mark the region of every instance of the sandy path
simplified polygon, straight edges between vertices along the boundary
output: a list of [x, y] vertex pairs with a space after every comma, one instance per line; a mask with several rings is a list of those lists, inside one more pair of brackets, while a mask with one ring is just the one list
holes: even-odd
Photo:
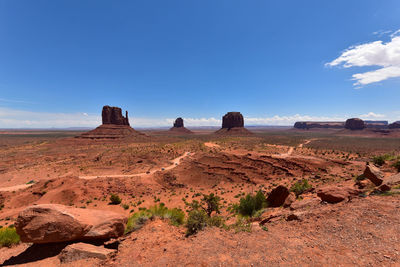
[[7, 187], [0, 188], [0, 192], [11, 191], [16, 191], [18, 190], [27, 188], [33, 185], [33, 183], [29, 184], [23, 184]]
[[172, 160], [172, 164], [166, 167], [163, 167], [152, 170], [148, 172], [126, 175], [119, 174], [111, 175], [106, 175], [86, 176], [79, 176], [80, 179], [87, 179], [87, 180], [99, 178], [128, 178], [140, 176], [144, 176], [151, 175], [158, 171], [161, 171], [170, 170], [174, 168], [179, 165], [182, 159], [186, 157], [195, 154], [190, 152], [185, 152], [183, 155]]
[[[294, 148], [296, 147], [290, 146], [288, 151], [286, 153], [282, 153], [277, 155], [275, 155], [275, 157], [284, 158], [291, 156], [294, 151]], [[310, 140], [306, 140], [302, 143], [297, 146], [298, 148], [302, 148], [304, 145], [308, 144], [315, 139], [308, 139]]]

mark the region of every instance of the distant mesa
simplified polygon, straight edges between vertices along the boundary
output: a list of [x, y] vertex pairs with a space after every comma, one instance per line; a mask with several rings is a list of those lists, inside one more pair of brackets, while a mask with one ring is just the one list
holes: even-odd
[[188, 129], [184, 127], [184, 122], [182, 118], [180, 117], [178, 117], [173, 124], [173, 126], [169, 131], [170, 133], [181, 134], [192, 134], [193, 132]]
[[394, 122], [388, 125], [388, 128], [391, 129], [400, 129], [400, 121], [395, 121], [397, 122]]
[[127, 116], [123, 117], [121, 108], [117, 107], [104, 106], [102, 110], [102, 125], [101, 125], [93, 130], [82, 134], [76, 138], [97, 139], [118, 139], [128, 137], [146, 137], [146, 135], [137, 131], [130, 127], [128, 116], [128, 112], [126, 111], [125, 115]]
[[218, 134], [241, 135], [251, 135], [252, 133], [244, 127], [244, 120], [243, 115], [239, 112], [229, 112], [223, 116], [222, 121], [222, 128], [214, 133]]
[[363, 120], [362, 120], [358, 118], [350, 118], [352, 119], [347, 119], [345, 123], [345, 128], [351, 130], [362, 130], [367, 127], [366, 126]]
[[294, 124], [294, 128], [300, 129], [304, 129], [323, 128], [340, 129], [344, 128], [344, 122], [319, 122], [305, 121], [303, 122], [297, 122]]
[[381, 129], [391, 129], [397, 126], [393, 123], [389, 125], [388, 121], [378, 121], [366, 120], [364, 121], [358, 118], [352, 118], [345, 121], [319, 121], [321, 122], [315, 121], [303, 121], [295, 122], [294, 128], [299, 129], [303, 129], [307, 130], [312, 129], [341, 129], [358, 130], [362, 130], [367, 128], [372, 130], [376, 129], [380, 130]]

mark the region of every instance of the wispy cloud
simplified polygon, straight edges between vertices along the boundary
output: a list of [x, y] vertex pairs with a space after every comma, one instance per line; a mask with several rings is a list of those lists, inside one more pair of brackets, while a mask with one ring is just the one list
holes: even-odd
[[354, 86], [361, 86], [383, 81], [392, 78], [400, 77], [400, 35], [399, 37], [400, 29], [390, 35], [391, 40], [385, 43], [381, 40], [353, 46], [344, 51], [338, 58], [326, 64], [326, 66], [339, 66], [341, 65], [346, 68], [357, 67], [377, 66], [382, 68], [375, 70], [362, 73], [357, 73], [352, 76], [355, 81]]

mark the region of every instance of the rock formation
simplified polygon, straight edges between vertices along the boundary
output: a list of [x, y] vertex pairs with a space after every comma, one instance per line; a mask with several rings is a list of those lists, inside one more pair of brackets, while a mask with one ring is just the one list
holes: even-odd
[[128, 125], [129, 127], [128, 111], [126, 111], [126, 117], [122, 116], [122, 112], [121, 108], [117, 107], [111, 107], [107, 105], [103, 107], [102, 112], [102, 124], [106, 124], [123, 125]]
[[180, 117], [178, 117], [175, 121], [172, 128], [171, 127], [169, 131], [170, 133], [179, 134], [189, 134], [193, 133], [193, 132], [184, 127], [184, 122], [182, 118]]
[[244, 120], [243, 115], [239, 112], [229, 112], [223, 116], [222, 121], [222, 128], [215, 133], [219, 134], [223, 134], [240, 135], [248, 135], [253, 134], [245, 128], [244, 127]]
[[184, 123], [182, 118], [180, 117], [176, 119], [173, 125], [173, 127], [178, 128], [184, 127]]
[[345, 127], [346, 129], [353, 130], [361, 130], [365, 128], [365, 124], [364, 121], [358, 118], [353, 118], [346, 120]]
[[300, 121], [302, 122], [297, 122], [294, 124], [294, 128], [299, 129], [306, 129], [321, 128], [325, 128], [340, 129], [344, 128], [344, 122], [320, 122], [304, 121]]
[[391, 129], [399, 129], [400, 127], [400, 121], [395, 121], [397, 122], [394, 122], [388, 125], [388, 128]]
[[229, 112], [223, 116], [222, 123], [222, 128], [230, 129], [236, 127], [244, 127], [244, 120], [242, 114], [239, 112]]
[[49, 243], [70, 241], [77, 240], [102, 240], [119, 237], [123, 235], [127, 218], [123, 215], [109, 211], [88, 209], [82, 209], [56, 204], [42, 204], [40, 205], [30, 206], [20, 213], [15, 224], [16, 230], [22, 242], [37, 243]]
[[91, 131], [84, 133], [76, 138], [95, 139], [118, 139], [131, 136], [136, 137], [140, 136], [145, 137], [147, 136], [137, 131], [130, 127], [128, 116], [128, 111], [126, 111], [126, 115], [127, 116], [123, 117], [121, 108], [117, 107], [104, 106], [102, 110], [102, 125]]
[[322, 188], [320, 188], [317, 192], [317, 196], [323, 201], [330, 203], [337, 203], [345, 200], [349, 200], [351, 197], [355, 197], [359, 195], [360, 191], [356, 189], [349, 186], [342, 187], [336, 186], [326, 186]]

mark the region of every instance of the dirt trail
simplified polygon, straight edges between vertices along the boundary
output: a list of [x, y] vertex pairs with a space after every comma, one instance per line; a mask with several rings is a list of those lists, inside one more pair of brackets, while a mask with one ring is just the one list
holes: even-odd
[[29, 184], [23, 184], [7, 187], [0, 188], [0, 192], [3, 192], [7, 191], [9, 192], [16, 191], [18, 190], [27, 188], [33, 185], [33, 183]]
[[[294, 148], [296, 147], [290, 146], [288, 151], [286, 153], [282, 153], [275, 156], [276, 158], [276, 156], [281, 158], [285, 158], [291, 156], [294, 151]], [[301, 148], [305, 145], [310, 143], [310, 142], [314, 140], [315, 139], [309, 139], [307, 140], [306, 140], [302, 143], [297, 146], [297, 148]]]
[[127, 178], [139, 176], [146, 176], [154, 174], [156, 172], [162, 170], [160, 171], [170, 170], [174, 168], [179, 165], [182, 159], [186, 157], [195, 154], [190, 152], [185, 152], [183, 155], [172, 160], [172, 164], [166, 167], [157, 168], [147, 172], [143, 173], [132, 174], [126, 175], [118, 174], [110, 175], [106, 175], [86, 176], [79, 176], [80, 179], [85, 179], [87, 180], [99, 178]]
[[220, 145], [217, 144], [212, 142], [206, 142], [203, 144], [207, 147], [212, 148], [220, 148]]

